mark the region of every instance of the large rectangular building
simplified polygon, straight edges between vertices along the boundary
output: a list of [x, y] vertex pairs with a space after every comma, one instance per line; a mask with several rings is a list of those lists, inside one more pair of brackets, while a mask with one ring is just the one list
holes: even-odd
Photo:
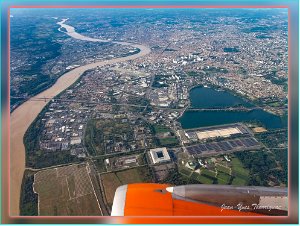
[[218, 126], [209, 127], [186, 130], [185, 135], [188, 139], [193, 140], [204, 140], [212, 138], [223, 137], [229, 137], [233, 135], [242, 134], [240, 135], [248, 134], [250, 133], [249, 129], [244, 125], [240, 123], [237, 123], [233, 124]]
[[229, 128], [219, 129], [212, 130], [208, 130], [200, 132], [196, 132], [197, 136], [199, 140], [211, 138], [222, 137], [229, 137], [234, 134], [242, 134], [242, 132], [237, 128], [239, 127], [233, 127]]
[[160, 148], [150, 149], [149, 153], [151, 160], [152, 163], [154, 164], [166, 162], [169, 162], [171, 159], [168, 153], [167, 148], [163, 147], [164, 148]]

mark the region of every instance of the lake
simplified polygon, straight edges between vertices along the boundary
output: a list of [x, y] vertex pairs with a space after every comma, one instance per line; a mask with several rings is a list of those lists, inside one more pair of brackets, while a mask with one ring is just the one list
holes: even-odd
[[[243, 111], [204, 111], [200, 112], [194, 111], [186, 111], [183, 115], [179, 120], [179, 121], [184, 129], [225, 124], [240, 122], [258, 121], [264, 125], [268, 129], [276, 129], [286, 127], [285, 123], [282, 121], [281, 117], [275, 115], [265, 111], [258, 109], [247, 112]], [[249, 106], [253, 106], [251, 103], [247, 102], [243, 99], [232, 94], [226, 91], [218, 91], [211, 88], [199, 87], [190, 90], [190, 95], [191, 107], [196, 108], [213, 108], [217, 107], [224, 108], [232, 106], [240, 105]]]
[[211, 88], [201, 87], [197, 87], [190, 90], [190, 96], [191, 106], [194, 108], [202, 108], [231, 107], [239, 105], [242, 105], [248, 107], [253, 106], [252, 104], [246, 101], [239, 97], [235, 96], [228, 92], [224, 91], [219, 91]]

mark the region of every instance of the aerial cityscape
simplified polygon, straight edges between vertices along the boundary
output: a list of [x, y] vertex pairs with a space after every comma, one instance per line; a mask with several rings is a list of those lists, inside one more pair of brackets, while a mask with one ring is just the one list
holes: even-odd
[[115, 192], [118, 186], [135, 183], [156, 183], [176, 185], [197, 184], [278, 187], [287, 187], [288, 124], [288, 9], [147, 9], [12, 9], [10, 17], [10, 60], [11, 194], [11, 214], [27, 216], [107, 216], [111, 214]]

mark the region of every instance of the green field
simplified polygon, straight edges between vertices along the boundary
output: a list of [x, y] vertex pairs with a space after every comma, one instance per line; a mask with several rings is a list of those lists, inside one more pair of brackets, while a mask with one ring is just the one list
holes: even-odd
[[143, 176], [145, 176], [143, 172], [141, 171], [144, 171], [144, 168], [140, 168], [138, 169], [132, 169], [124, 171], [117, 172], [116, 175], [121, 183], [124, 184], [128, 184], [141, 182], [145, 181], [146, 178]]
[[237, 177], [239, 177], [244, 180], [247, 181], [247, 180], [249, 176], [249, 170], [245, 169], [243, 166], [243, 165], [240, 160], [236, 158], [232, 158], [232, 172], [234, 173], [231, 173]]
[[229, 184], [231, 177], [231, 176], [222, 172], [218, 172], [217, 178], [218, 180], [218, 184]]
[[230, 168], [224, 166], [219, 164], [216, 164], [217, 171], [219, 171], [223, 172], [227, 174], [230, 174]]
[[[221, 157], [223, 156], [219, 156], [212, 158], [204, 158], [208, 168], [200, 167], [200, 174], [194, 171], [193, 171], [186, 167], [182, 166], [179, 169], [179, 173], [184, 176], [195, 181], [199, 181], [200, 183], [207, 184], [220, 184], [224, 185], [228, 184], [244, 186], [250, 183], [249, 175], [250, 170], [246, 168], [243, 164], [238, 158], [233, 155], [230, 155], [231, 162], [227, 162]], [[182, 154], [178, 155], [178, 159], [187, 159], [187, 157]]]
[[205, 169], [201, 169], [201, 175], [206, 175], [211, 177], [215, 177], [216, 173], [213, 171]]
[[192, 173], [192, 171], [186, 168], [183, 168], [179, 169], [179, 172], [183, 175], [189, 177], [190, 177], [190, 176]]
[[156, 134], [160, 133], [171, 132], [171, 130], [169, 128], [162, 125], [154, 125], [154, 131]]
[[234, 176], [232, 183], [230, 184], [234, 185], [238, 185], [243, 186], [247, 184], [247, 180], [241, 179], [243, 178], [235, 177]]
[[160, 138], [159, 141], [160, 145], [163, 146], [169, 146], [178, 145], [179, 142], [176, 137], [168, 137], [166, 138]]
[[214, 180], [213, 182], [213, 179], [207, 177], [194, 172], [191, 176], [191, 179], [193, 179], [198, 181], [202, 184], [213, 184]]

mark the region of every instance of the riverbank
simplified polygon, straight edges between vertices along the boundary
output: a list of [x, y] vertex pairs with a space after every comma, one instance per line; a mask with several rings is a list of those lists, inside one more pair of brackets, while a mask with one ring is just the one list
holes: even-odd
[[[23, 176], [25, 169], [25, 149], [23, 141], [24, 135], [31, 124], [51, 99], [45, 99], [45, 101], [34, 101], [37, 99], [47, 97], [53, 98], [73, 84], [85, 71], [106, 65], [132, 60], [146, 55], [151, 52], [150, 48], [142, 45], [123, 42], [112, 42], [117, 44], [128, 45], [140, 49], [140, 52], [134, 55], [97, 62], [85, 65], [74, 69], [64, 74], [55, 82], [53, 86], [31, 98], [13, 111], [10, 116], [10, 190], [10, 215], [15, 216], [19, 215], [19, 211], [21, 187]], [[93, 41], [104, 42], [100, 39], [92, 39], [77, 33], [73, 27], [67, 25], [66, 30], [68, 31], [65, 33], [74, 38], [86, 41]], [[60, 25], [66, 26], [63, 21]]]

